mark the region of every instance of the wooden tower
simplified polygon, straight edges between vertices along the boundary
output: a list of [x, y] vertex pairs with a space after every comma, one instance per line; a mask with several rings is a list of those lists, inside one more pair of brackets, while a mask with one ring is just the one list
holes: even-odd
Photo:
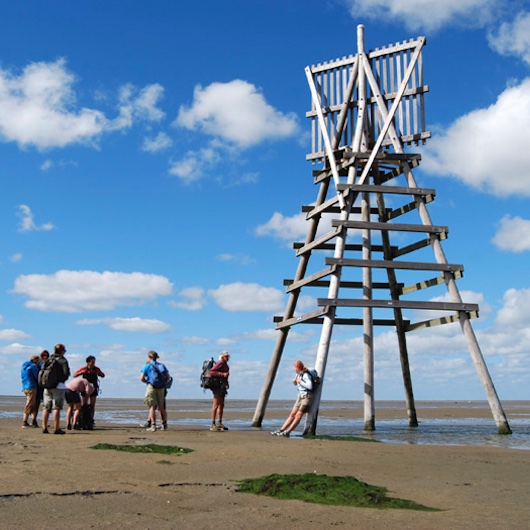
[[[319, 187], [315, 205], [303, 207], [308, 224], [306, 241], [293, 244], [299, 261], [294, 279], [285, 281], [289, 295], [285, 315], [275, 318], [278, 337], [253, 419], [253, 425], [260, 428], [290, 328], [295, 325], [307, 324], [320, 325], [321, 331], [315, 367], [323, 379], [307, 417], [304, 433], [315, 434], [321, 395], [334, 325], [362, 326], [364, 341], [364, 430], [375, 430], [374, 383], [374, 326], [392, 326], [397, 334], [409, 425], [418, 426], [408, 357], [406, 334], [416, 329], [459, 322], [500, 434], [511, 432], [470, 322], [478, 313], [478, 305], [463, 302], [456, 283], [463, 273], [463, 265], [448, 263], [442, 247], [449, 228], [432, 224], [426, 205], [435, 198], [435, 189], [418, 188], [413, 171], [420, 163], [421, 155], [406, 152], [404, 147], [426, 142], [430, 135], [425, 126], [424, 95], [429, 89], [423, 80], [422, 48], [425, 44], [425, 37], [366, 52], [364, 48], [364, 28], [361, 24], [357, 29], [358, 51], [355, 55], [305, 68], [313, 107], [307, 114], [312, 126], [312, 152], [306, 157], [321, 168], [313, 172], [314, 184]], [[308, 289], [316, 299], [315, 310], [301, 314], [295, 310], [302, 290]], [[413, 323], [402, 314], [406, 311], [431, 312], [431, 318]], [[445, 301], [432, 301], [432, 291], [442, 287]]]

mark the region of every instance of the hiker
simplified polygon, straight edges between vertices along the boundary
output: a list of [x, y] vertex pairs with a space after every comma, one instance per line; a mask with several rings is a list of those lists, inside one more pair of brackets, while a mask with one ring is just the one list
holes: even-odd
[[158, 408], [162, 421], [162, 429], [167, 431], [167, 413], [165, 407], [165, 402], [166, 386], [170, 379], [170, 375], [165, 365], [156, 361], [159, 357], [157, 352], [152, 350], [148, 352], [148, 361], [141, 370], [140, 380], [146, 383], [147, 387], [144, 402], [149, 408], [148, 420], [151, 424], [146, 430], [152, 432], [156, 432], [157, 428], [156, 423], [156, 409]]
[[[173, 383], [173, 377], [170, 376], [166, 384], [164, 391], [164, 399], [163, 406], [165, 410], [166, 408], [166, 402], [168, 390], [170, 389]], [[148, 417], [145, 423], [140, 424], [140, 427], [148, 429], [150, 428], [152, 424], [150, 419], [149, 412], [148, 410]], [[158, 426], [156, 426], [156, 428], [161, 428]]]
[[48, 388], [44, 387], [43, 400], [42, 427], [43, 434], [48, 434], [48, 421], [50, 413], [53, 409], [53, 414], [54, 434], [66, 434], [60, 427], [60, 413], [64, 405], [66, 385], [64, 384], [70, 375], [70, 370], [68, 362], [64, 356], [67, 350], [64, 345], [59, 343], [54, 348], [54, 353], [49, 360], [45, 363], [41, 369], [41, 373], [45, 371], [48, 364], [56, 361], [58, 366], [57, 381], [54, 387]]
[[[37, 418], [39, 406], [38, 396], [39, 392], [38, 377], [39, 371], [40, 357], [36, 355], [31, 357], [29, 361], [25, 361], [22, 366], [21, 371], [22, 390], [26, 396], [26, 402], [23, 413], [23, 422], [22, 427], [25, 428], [31, 427], [38, 428]], [[28, 421], [30, 414], [33, 419], [30, 425]]]
[[[222, 424], [225, 398], [229, 385], [228, 381], [229, 375], [229, 368], [228, 363], [230, 356], [227, 351], [223, 351], [219, 356], [218, 362], [211, 368], [210, 373], [211, 377], [219, 378], [219, 385], [211, 389], [213, 394], [213, 402], [211, 414], [211, 431], [225, 431], [229, 429]], [[216, 425], [216, 419], [218, 419], [218, 423]]]
[[99, 394], [99, 377], [104, 378], [105, 375], [100, 368], [95, 365], [96, 360], [95, 356], [90, 355], [86, 359], [86, 366], [79, 369], [73, 374], [73, 377], [81, 376], [89, 382], [94, 386], [94, 390], [90, 398], [90, 406], [92, 410], [92, 419], [95, 415], [95, 409], [97, 398]]
[[292, 383], [297, 386], [298, 396], [296, 401], [287, 419], [280, 429], [270, 433], [273, 435], [289, 437], [291, 432], [298, 426], [304, 414], [309, 411], [313, 400], [313, 382], [308, 370], [302, 361], [298, 360], [293, 363], [296, 375]]
[[75, 378], [65, 383], [66, 386], [65, 397], [68, 407], [66, 415], [67, 426], [67, 430], [71, 430], [73, 425], [73, 430], [81, 430], [79, 423], [79, 418], [82, 406], [86, 405], [90, 397], [94, 391], [94, 385], [84, 378]]

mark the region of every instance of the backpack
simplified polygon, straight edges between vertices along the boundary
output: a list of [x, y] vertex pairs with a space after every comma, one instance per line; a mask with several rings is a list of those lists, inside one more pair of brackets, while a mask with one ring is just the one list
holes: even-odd
[[214, 390], [220, 388], [221, 384], [220, 378], [212, 377], [210, 373], [211, 370], [215, 364], [213, 357], [210, 359], [208, 359], [203, 362], [202, 370], [200, 378], [200, 385], [204, 390], [209, 389]]
[[92, 411], [90, 404], [86, 402], [86, 404], [82, 406], [80, 412], [78, 421], [77, 426], [80, 430], [94, 430], [94, 423]]
[[57, 359], [52, 357], [46, 361], [41, 368], [39, 372], [38, 381], [39, 387], [47, 389], [52, 389], [56, 388], [60, 380], [62, 373], [62, 369]]
[[148, 371], [147, 383], [151, 384], [154, 388], [163, 388], [166, 386], [167, 378], [167, 371], [165, 368], [165, 366], [155, 362], [150, 364]]
[[311, 392], [315, 392], [320, 384], [321, 384], [321, 379], [316, 370], [317, 369], [308, 369], [307, 372], [311, 378], [312, 382], [312, 388]]

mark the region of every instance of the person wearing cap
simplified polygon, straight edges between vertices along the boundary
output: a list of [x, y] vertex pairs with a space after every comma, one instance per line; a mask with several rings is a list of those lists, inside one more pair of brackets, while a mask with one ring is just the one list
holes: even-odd
[[[228, 381], [229, 373], [229, 368], [228, 363], [230, 356], [227, 351], [223, 351], [219, 356], [218, 362], [211, 368], [210, 373], [212, 377], [219, 378], [219, 385], [212, 389], [213, 397], [213, 402], [211, 416], [212, 423], [210, 429], [212, 431], [224, 431], [229, 429], [222, 424], [225, 398], [229, 385]], [[218, 418], [218, 424], [215, 423]]]
[[[21, 372], [22, 390], [26, 396], [26, 402], [23, 413], [23, 422], [22, 427], [25, 428], [31, 427], [38, 428], [37, 418], [39, 405], [38, 396], [39, 387], [38, 382], [39, 366], [41, 360], [39, 356], [35, 355], [22, 364]], [[31, 426], [28, 421], [30, 414], [33, 418]]]
[[[149, 407], [149, 414], [148, 416], [149, 426], [146, 431], [156, 432], [157, 428], [156, 423], [156, 408], [160, 413], [162, 421], [162, 430], [167, 431], [167, 412], [165, 406], [165, 402], [166, 386], [171, 377], [165, 365], [156, 361], [159, 357], [157, 352], [152, 350], [147, 353], [148, 361], [141, 370], [140, 380], [148, 385], [144, 399], [144, 404]], [[161, 376], [162, 384], [157, 384], [157, 374]]]

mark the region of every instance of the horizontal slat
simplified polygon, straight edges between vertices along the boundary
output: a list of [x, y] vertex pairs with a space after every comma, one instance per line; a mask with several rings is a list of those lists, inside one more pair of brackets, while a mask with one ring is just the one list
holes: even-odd
[[[334, 318], [334, 325], [363, 325], [363, 319], [357, 318]], [[376, 326], [395, 326], [396, 324], [395, 319], [373, 319], [372, 323]], [[321, 317], [314, 318], [298, 322], [295, 324], [323, 324], [323, 318]], [[282, 322], [284, 318], [279, 316], [273, 318], [274, 323]], [[402, 320], [407, 327], [410, 323], [410, 320]]]
[[392, 186], [388, 186], [357, 184], [339, 184], [337, 187], [339, 191], [351, 190], [357, 192], [366, 192], [383, 193], [407, 195], [414, 195], [425, 196], [430, 195], [435, 196], [436, 192], [434, 189], [422, 188], [413, 188]]
[[[340, 288], [351, 289], [361, 289], [364, 287], [362, 282], [358, 281], [340, 281]], [[376, 289], [384, 289], [389, 290], [391, 285], [387, 282], [374, 282], [371, 284], [371, 288]], [[320, 280], [318, 281], [313, 281], [307, 286], [314, 287], [329, 287], [330, 282], [326, 280]], [[294, 282], [294, 280], [285, 279], [283, 282], [284, 285], [292, 285]], [[405, 285], [402, 283], [397, 284], [398, 288], [402, 289]]]
[[[313, 249], [320, 250], [334, 250], [336, 245], [333, 243], [322, 243]], [[358, 244], [346, 244], [344, 248], [345, 251], [354, 251], [358, 252], [362, 251], [362, 245]], [[383, 245], [372, 245], [370, 249], [374, 252], [383, 252], [384, 250]], [[306, 244], [301, 242], [293, 242], [293, 248], [296, 249], [302, 248]], [[398, 247], [392, 246], [391, 249], [397, 251]]]
[[448, 233], [448, 227], [446, 226], [427, 225], [405, 224], [389, 223], [369, 222], [350, 220], [346, 221], [340, 220], [332, 220], [332, 227], [340, 227], [342, 226], [346, 228], [357, 229], [380, 230], [386, 230], [410, 232], [441, 233]]
[[306, 244], [297, 251], [296, 255], [297, 257], [303, 254], [316, 248], [323, 243], [324, 243], [337, 236], [341, 231], [336, 229], [329, 232], [325, 234], [319, 238], [315, 240], [310, 243]]
[[279, 321], [275, 327], [277, 330], [308, 321], [308, 320], [323, 316], [327, 313], [328, 309], [327, 307], [323, 307], [316, 310], [302, 315]]
[[317, 272], [313, 274], [295, 282], [291, 283], [286, 292], [288, 293], [292, 291], [300, 288], [304, 286], [312, 283], [322, 278], [331, 274], [336, 271], [336, 266], [333, 266], [326, 269]]
[[394, 269], [413, 270], [434, 270], [450, 272], [455, 271], [463, 271], [464, 267], [460, 264], [447, 264], [415, 262], [408, 262], [389, 260], [373, 260], [357, 259], [335, 258], [325, 258], [325, 265], [336, 265], [358, 267]]
[[[459, 320], [458, 315], [449, 315], [442, 317], [428, 320], [411, 324], [412, 323], [405, 324], [405, 332], [413, 331], [414, 330], [419, 329], [457, 322]], [[468, 312], [468, 318], [478, 318], [478, 311], [472, 311]]]
[[392, 309], [396, 308], [401, 309], [428, 310], [461, 311], [479, 311], [478, 304], [457, 303], [445, 302], [421, 301], [391, 300], [350, 299], [337, 299], [319, 298], [317, 301], [318, 306], [355, 307], [388, 308]]

